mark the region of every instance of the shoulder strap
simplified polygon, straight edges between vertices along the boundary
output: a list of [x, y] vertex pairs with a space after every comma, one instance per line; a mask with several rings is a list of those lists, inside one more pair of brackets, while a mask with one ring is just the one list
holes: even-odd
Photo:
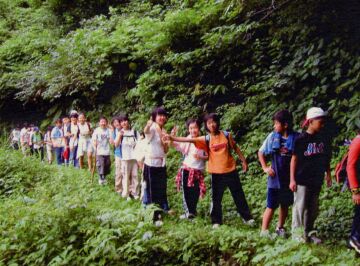
[[222, 131], [226, 138], [228, 142], [228, 146], [229, 148], [233, 148], [233, 146], [230, 141], [230, 132], [224, 130]]

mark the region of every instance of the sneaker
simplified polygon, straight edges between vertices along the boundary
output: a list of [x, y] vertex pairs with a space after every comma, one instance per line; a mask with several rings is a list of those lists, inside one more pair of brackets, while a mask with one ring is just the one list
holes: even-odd
[[261, 238], [270, 238], [271, 236], [269, 230], [261, 230], [260, 235]]
[[163, 221], [159, 220], [154, 223], [156, 227], [161, 227], [163, 225]]
[[318, 245], [322, 243], [322, 240], [319, 238], [314, 234], [307, 237], [307, 242], [310, 242], [315, 244]]
[[211, 226], [213, 227], [211, 228], [216, 229], [220, 227], [220, 224], [216, 223]]
[[177, 213], [172, 209], [168, 210], [167, 213], [171, 216], [173, 216]]
[[254, 227], [255, 225], [255, 220], [254, 219], [244, 220], [243, 218], [243, 222], [246, 226], [247, 225], [251, 227]]
[[139, 200], [137, 199], [141, 198], [137, 195], [135, 195], [134, 198], [135, 200]]
[[185, 214], [183, 214], [178, 217], [182, 220], [187, 219], [187, 215]]
[[186, 214], [179, 215], [181, 216], [179, 217], [181, 220], [186, 219], [191, 220], [195, 218], [195, 215], [190, 213]]
[[286, 238], [287, 234], [286, 236], [286, 232], [284, 228], [282, 227], [277, 227], [275, 233], [276, 231], [277, 236], [284, 238]]
[[306, 243], [306, 241], [304, 237], [298, 236], [294, 236], [293, 235], [292, 240], [299, 243]]
[[128, 196], [126, 199], [127, 201], [131, 201], [131, 197]]
[[98, 183], [99, 185], [103, 185], [103, 180], [100, 178], [99, 177]]
[[349, 240], [349, 245], [354, 249], [355, 249], [356, 252], [360, 254], [360, 241], [356, 238], [352, 236], [351, 236]]

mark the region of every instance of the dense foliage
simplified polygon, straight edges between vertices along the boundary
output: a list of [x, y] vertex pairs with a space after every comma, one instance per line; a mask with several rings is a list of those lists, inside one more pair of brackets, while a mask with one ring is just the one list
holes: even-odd
[[[0, 148], [0, 264], [9, 265], [129, 265], [175, 265], [249, 265], [355, 265], [359, 263], [353, 252], [346, 249], [345, 240], [350, 227], [352, 208], [349, 193], [339, 193], [340, 187], [336, 186], [330, 190], [324, 188], [321, 198], [321, 213], [317, 223], [321, 236], [327, 239], [326, 244], [321, 246], [307, 245], [283, 239], [259, 238], [259, 228], [250, 228], [244, 225], [238, 216], [229, 192], [225, 194], [224, 205], [225, 215], [224, 219], [225, 225], [216, 230], [212, 230], [208, 216], [209, 194], [199, 205], [199, 217], [193, 222], [186, 221], [167, 216], [163, 227], [155, 227], [152, 223], [152, 208], [144, 209], [139, 202], [122, 200], [113, 190], [113, 180], [111, 175], [108, 186], [103, 187], [91, 182], [90, 174], [86, 171], [46, 165], [31, 158], [23, 158], [22, 154]], [[252, 211], [259, 222], [264, 206], [266, 188], [264, 177], [252, 168], [246, 178], [242, 175], [244, 186]], [[179, 215], [182, 211], [181, 196], [175, 192], [174, 179], [170, 178], [169, 183], [170, 203]]]
[[[150, 111], [156, 105], [164, 105], [171, 113], [169, 127], [192, 116], [199, 116], [206, 112], [217, 111], [222, 115], [222, 126], [232, 131], [241, 142], [244, 152], [252, 162], [249, 174], [244, 178], [246, 191], [255, 216], [259, 219], [263, 210], [265, 198], [265, 180], [253, 158], [266, 133], [270, 131], [272, 113], [281, 108], [288, 108], [293, 112], [296, 124], [300, 124], [308, 106], [317, 105], [329, 110], [332, 118], [327, 128], [336, 138], [335, 146], [353, 135], [353, 122], [360, 114], [360, 47], [360, 3], [355, 0], [344, 1], [328, 0], [210, 0], [132, 0], [124, 1], [102, 0], [0, 0], [0, 123], [6, 127], [21, 121], [39, 122], [44, 127], [72, 108], [87, 111], [94, 120], [102, 113], [109, 116], [127, 111], [139, 129], [143, 127]], [[326, 247], [299, 246], [284, 240], [271, 241], [258, 238], [258, 230], [245, 228], [235, 216], [235, 211], [228, 194], [224, 206], [228, 214], [224, 217], [227, 225], [216, 231], [211, 231], [207, 217], [209, 196], [200, 205], [200, 218], [192, 225], [170, 217], [163, 228], [154, 228], [138, 204], [121, 202], [108, 188], [100, 188], [90, 185], [86, 172], [64, 171], [29, 161], [1, 149], [0, 154], [0, 250], [0, 263], [37, 264], [148, 264], [152, 258], [159, 264], [175, 264], [226, 263], [282, 265], [287, 264], [355, 264], [350, 253], [344, 248], [351, 217], [351, 204], [348, 194], [340, 194], [337, 186], [332, 190], [324, 190], [318, 226], [328, 243]], [[173, 176], [179, 164], [179, 156], [169, 155], [169, 175]], [[169, 200], [178, 211], [182, 208], [180, 196], [172, 192]], [[345, 151], [341, 148], [337, 158]]]
[[[359, 24], [360, 4], [356, 1], [341, 2], [337, 1], [271, 1], [252, 0], [246, 1], [227, 0], [215, 1], [137, 1], [78, 1], [0, 0], [0, 22], [2, 26], [0, 37], [0, 104], [3, 120], [10, 120], [14, 117], [6, 114], [23, 111], [26, 118], [41, 120], [48, 117], [44, 122], [44, 126], [72, 108], [93, 112], [95, 118], [100, 112], [109, 115], [128, 111], [133, 118], [143, 122], [149, 110], [156, 105], [163, 105], [171, 111], [174, 121], [181, 121], [190, 116], [198, 116], [204, 112], [216, 110], [224, 115], [225, 125], [241, 136], [245, 136], [255, 148], [259, 144], [256, 136], [269, 129], [271, 115], [280, 108], [286, 107], [293, 111], [298, 125], [309, 105], [319, 105], [329, 110], [338, 127], [332, 126], [334, 133], [340, 136], [338, 140], [351, 133], [354, 119], [360, 115], [359, 79], [360, 61], [358, 43], [360, 35]], [[177, 112], [180, 107], [183, 112]]]

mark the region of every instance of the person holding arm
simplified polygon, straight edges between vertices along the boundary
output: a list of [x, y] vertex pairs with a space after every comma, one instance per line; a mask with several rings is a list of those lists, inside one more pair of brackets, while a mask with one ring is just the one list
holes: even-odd
[[205, 116], [204, 120], [205, 128], [209, 134], [205, 136], [194, 138], [175, 137], [167, 134], [166, 139], [178, 142], [187, 142], [194, 143], [197, 148], [205, 150], [208, 154], [209, 158], [207, 169], [211, 176], [212, 201], [211, 208], [211, 217], [213, 228], [219, 227], [222, 223], [222, 200], [225, 189], [229, 188], [236, 206], [238, 212], [242, 218], [244, 223], [248, 225], [253, 226], [255, 222], [251, 214], [236, 167], [236, 162], [231, 153], [231, 149], [235, 151], [241, 161], [242, 167], [245, 173], [248, 169], [248, 165], [245, 158], [240, 149], [236, 144], [229, 132], [220, 130], [220, 120], [217, 114], [212, 113]]

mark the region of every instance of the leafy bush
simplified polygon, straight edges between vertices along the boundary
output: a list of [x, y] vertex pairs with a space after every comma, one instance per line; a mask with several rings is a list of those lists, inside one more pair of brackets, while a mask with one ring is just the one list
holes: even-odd
[[[112, 190], [112, 176], [109, 177], [110, 185], [103, 187], [91, 183], [90, 175], [87, 171], [55, 166], [48, 166], [32, 158], [23, 158], [22, 154], [0, 148], [0, 167], [2, 176], [0, 210], [0, 262], [4, 264], [68, 265], [89, 264], [112, 265], [145, 264], [149, 265], [168, 264], [193, 265], [209, 265], [213, 264], [226, 265], [242, 264], [251, 265], [325, 265], [332, 264], [355, 265], [357, 262], [352, 253], [345, 249], [345, 239], [349, 231], [352, 212], [350, 198], [347, 193], [339, 193], [339, 186], [332, 190], [325, 189], [321, 196], [321, 214], [317, 221], [320, 232], [327, 240], [324, 246], [300, 245], [290, 240], [280, 239], [272, 240], [259, 237], [259, 229], [246, 227], [237, 216], [229, 191], [225, 195], [223, 204], [225, 225], [216, 230], [212, 230], [208, 216], [209, 194], [199, 204], [199, 216], [192, 222], [180, 220], [175, 217], [165, 217], [164, 227], [155, 227], [152, 223], [152, 207], [144, 208], [137, 201], [130, 202], [123, 200]], [[244, 189], [253, 213], [259, 222], [264, 206], [266, 187], [265, 177], [261, 177], [258, 167], [251, 165], [249, 175], [242, 178]], [[169, 178], [168, 188], [170, 203], [179, 214], [182, 210], [181, 196], [175, 192], [174, 179]], [[170, 177], [174, 176], [176, 167], [169, 170]]]

